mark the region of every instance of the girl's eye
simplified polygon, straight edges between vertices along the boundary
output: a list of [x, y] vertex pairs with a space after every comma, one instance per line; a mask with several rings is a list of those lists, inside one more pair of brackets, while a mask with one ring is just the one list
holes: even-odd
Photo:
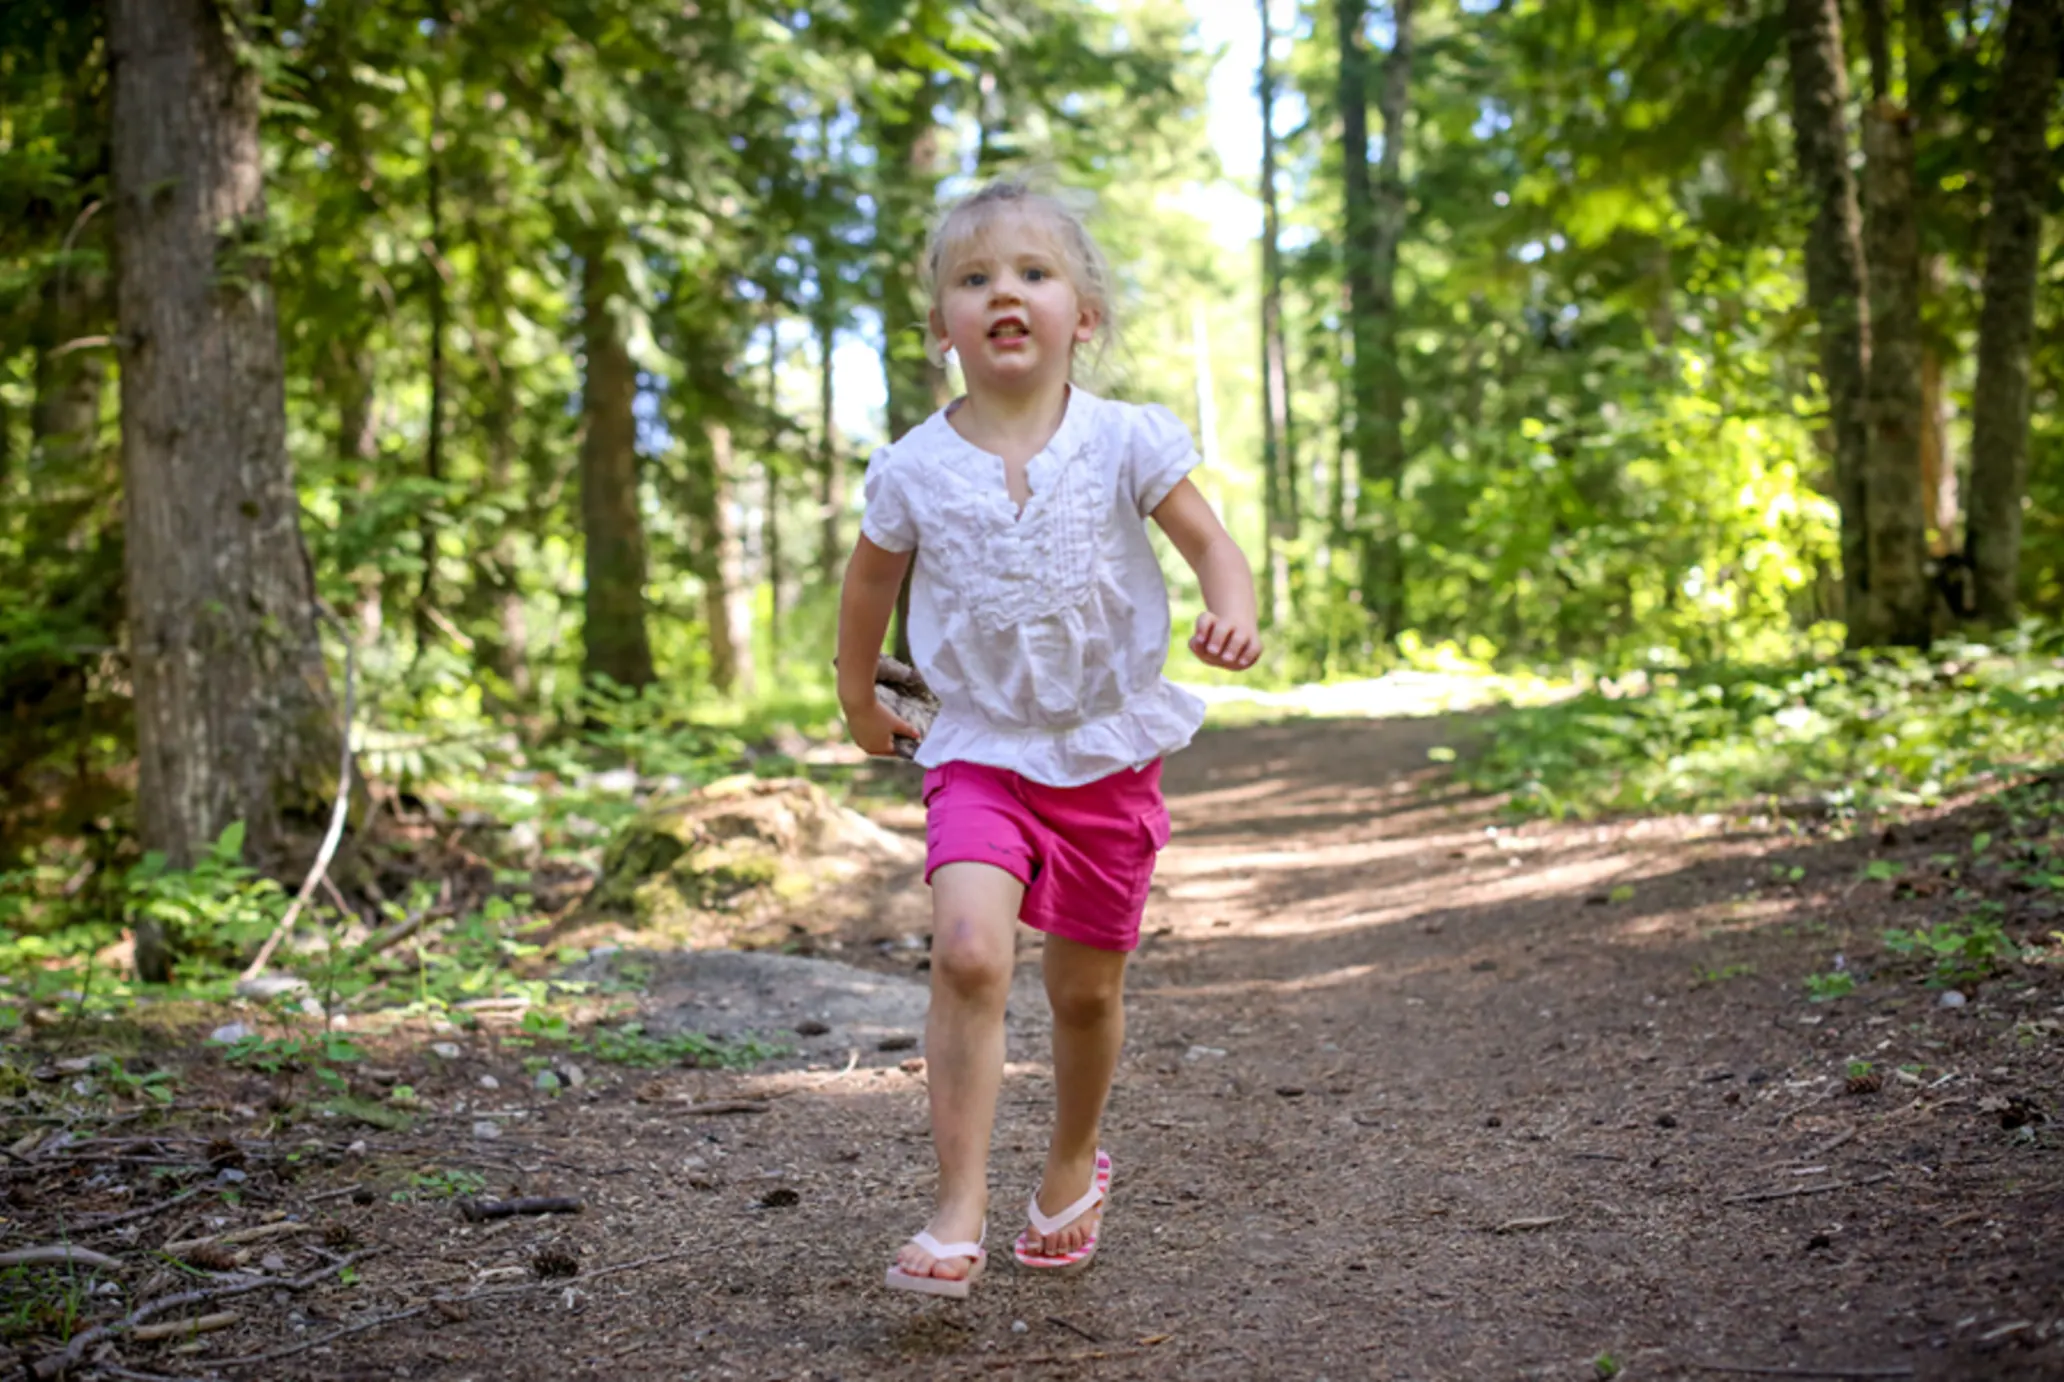
[[966, 275], [962, 280], [963, 286], [974, 287], [984, 286], [987, 281], [987, 275], [977, 272]]
[[1042, 282], [1048, 277], [1047, 271], [1040, 268], [1031, 268], [1026, 271], [1024, 276], [1028, 282]]

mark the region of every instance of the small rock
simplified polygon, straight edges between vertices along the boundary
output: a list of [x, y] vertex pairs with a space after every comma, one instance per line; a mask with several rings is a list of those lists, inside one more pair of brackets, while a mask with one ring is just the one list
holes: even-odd
[[1939, 1000], [1939, 1006], [1948, 1009], [1955, 1009], [1965, 1007], [1968, 999], [1960, 990], [1950, 989], [1943, 992]]
[[233, 1022], [214, 1029], [208, 1039], [211, 1043], [232, 1044], [244, 1040], [256, 1034], [253, 1029], [241, 1022]]
[[1027, 1322], [1023, 1320], [1017, 1320], [1012, 1323], [1011, 1327], [1012, 1333], [1021, 1334], [1028, 1332], [1029, 1326]]
[[216, 1180], [217, 1184], [226, 1186], [245, 1184], [249, 1178], [247, 1173], [239, 1168], [227, 1167], [222, 1169], [217, 1173]]
[[499, 1089], [500, 1085], [498, 1078], [491, 1074], [482, 1074], [477, 1081], [479, 1088], [491, 1090]]
[[1187, 1049], [1184, 1059], [1194, 1061], [1209, 1058], [1224, 1058], [1227, 1054], [1226, 1049], [1193, 1044]]
[[1294, 1085], [1277, 1086], [1276, 1092], [1279, 1096], [1288, 1099], [1293, 1099], [1303, 1097], [1307, 1091], [1303, 1087]]
[[913, 1049], [917, 1044], [917, 1037], [909, 1034], [895, 1034], [880, 1039], [877, 1050], [884, 1052], [892, 1052]]
[[276, 1273], [285, 1272], [287, 1265], [284, 1255], [275, 1251], [264, 1255], [260, 1260], [260, 1266], [267, 1272]]
[[534, 1087], [541, 1092], [557, 1092], [562, 1086], [562, 1080], [553, 1070], [539, 1070], [534, 1077]]
[[438, 1042], [432, 1044], [429, 1048], [434, 1055], [446, 1060], [458, 1060], [462, 1054], [462, 1049], [458, 1044], [450, 1042]]
[[806, 1020], [795, 1027], [795, 1032], [800, 1036], [808, 1038], [813, 1037], [820, 1037], [828, 1034], [830, 1030], [829, 1026], [821, 1021], [813, 1020]]
[[768, 1208], [786, 1208], [796, 1206], [800, 1201], [800, 1193], [791, 1187], [776, 1187], [765, 1192], [759, 1199], [759, 1205]]
[[281, 974], [262, 974], [253, 978], [237, 981], [234, 992], [238, 997], [267, 1003], [283, 997], [306, 995], [312, 991], [309, 982], [296, 976]]
[[581, 1089], [586, 1083], [585, 1073], [578, 1065], [571, 1062], [565, 1062], [556, 1067], [560, 1077], [569, 1088]]
[[478, 1140], [495, 1140], [500, 1138], [502, 1134], [500, 1124], [492, 1120], [482, 1119], [473, 1121], [472, 1128], [472, 1136]]
[[349, 1144], [346, 1149], [346, 1157], [359, 1158], [365, 1156], [368, 1151], [368, 1144], [362, 1139], [358, 1139]]

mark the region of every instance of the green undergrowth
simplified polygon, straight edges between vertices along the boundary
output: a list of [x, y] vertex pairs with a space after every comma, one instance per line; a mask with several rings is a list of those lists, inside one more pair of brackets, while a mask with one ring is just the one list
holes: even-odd
[[1934, 653], [1663, 673], [1634, 695], [1600, 688], [1567, 701], [1503, 711], [1488, 727], [1483, 752], [1461, 771], [1478, 791], [1508, 793], [1515, 814], [1561, 818], [1772, 807], [1843, 814], [1932, 803], [1948, 795], [2064, 760], [2064, 636], [2054, 632], [2001, 650], [1966, 644], [1940, 646]]

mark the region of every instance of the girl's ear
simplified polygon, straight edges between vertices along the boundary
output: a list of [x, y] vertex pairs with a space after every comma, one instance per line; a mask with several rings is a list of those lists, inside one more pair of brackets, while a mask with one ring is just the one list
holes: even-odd
[[1074, 336], [1075, 341], [1079, 344], [1088, 344], [1094, 340], [1102, 318], [1102, 311], [1092, 306], [1084, 305], [1080, 310]]
[[928, 312], [928, 325], [933, 341], [934, 348], [941, 354], [953, 348], [948, 335], [945, 320], [941, 312], [935, 307]]

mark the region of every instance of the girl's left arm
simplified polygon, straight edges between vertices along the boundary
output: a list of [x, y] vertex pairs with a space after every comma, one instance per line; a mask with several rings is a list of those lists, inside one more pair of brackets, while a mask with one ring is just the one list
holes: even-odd
[[1198, 578], [1206, 607], [1189, 642], [1192, 652], [1205, 664], [1238, 671], [1250, 668], [1261, 655], [1256, 598], [1250, 564], [1196, 486], [1185, 477], [1149, 515], [1169, 537]]

